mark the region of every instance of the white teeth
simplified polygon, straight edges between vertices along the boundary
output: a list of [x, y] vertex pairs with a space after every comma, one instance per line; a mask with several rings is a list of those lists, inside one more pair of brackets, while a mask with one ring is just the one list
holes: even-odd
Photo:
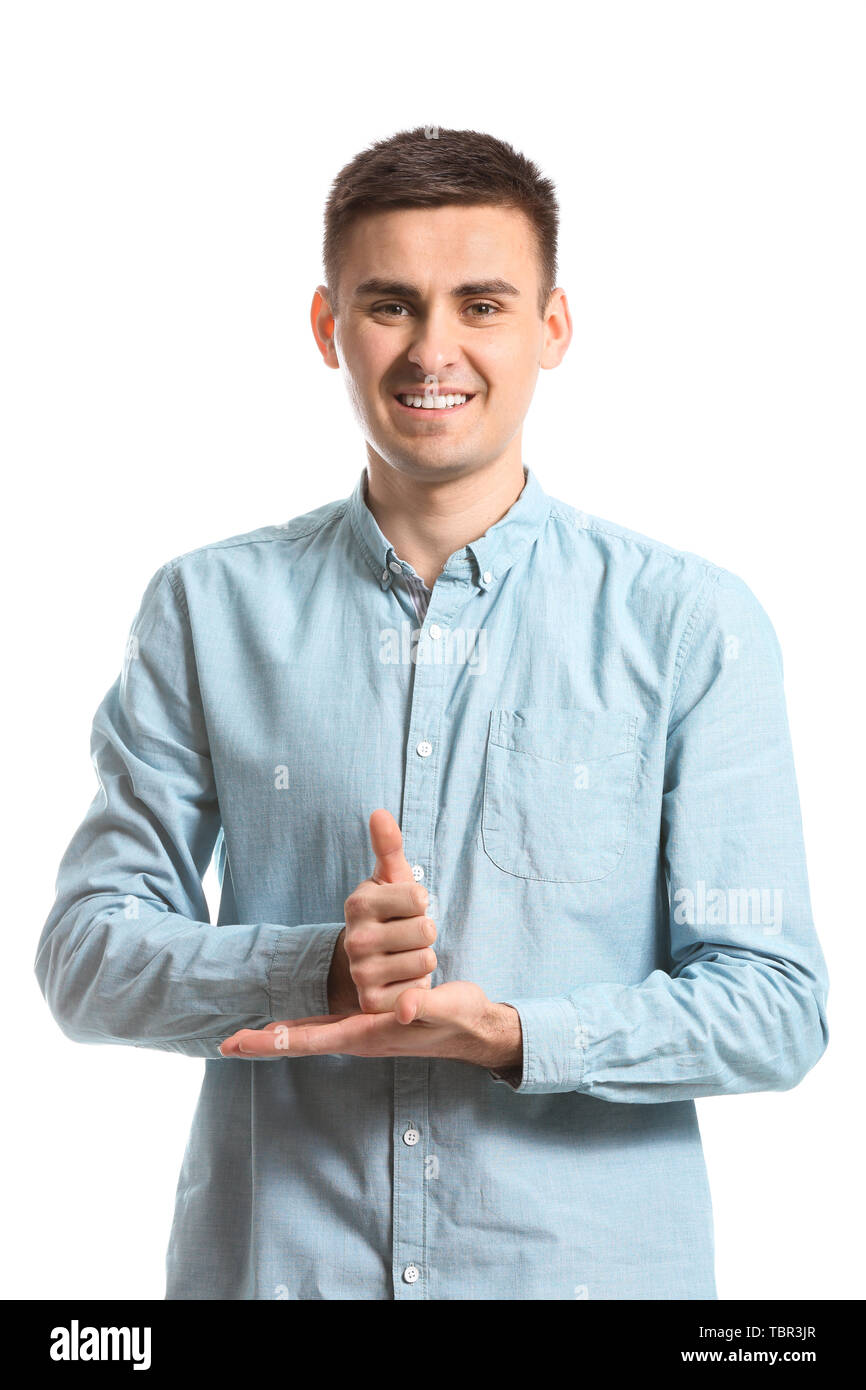
[[464, 404], [467, 399], [467, 395], [450, 395], [424, 396], [404, 394], [397, 397], [405, 405], [419, 408], [434, 409], [442, 409]]

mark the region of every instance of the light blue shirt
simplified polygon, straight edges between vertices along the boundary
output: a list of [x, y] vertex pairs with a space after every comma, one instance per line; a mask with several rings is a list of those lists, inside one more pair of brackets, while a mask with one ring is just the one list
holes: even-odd
[[[121, 670], [95, 714], [91, 747], [99, 788], [62, 861], [36, 964], [39, 983], [63, 1032], [81, 1042], [157, 1048], [208, 1060], [179, 1181], [167, 1263], [169, 1299], [520, 1300], [715, 1299], [711, 1205], [694, 1099], [796, 1086], [827, 1045], [825, 961], [813, 926], [779, 645], [767, 614], [746, 584], [731, 572], [549, 497], [530, 468], [521, 495], [500, 522], [451, 556], [436, 579], [421, 627], [405, 579], [421, 580], [396, 554], [365, 503], [365, 471], [350, 496], [292, 520], [197, 548], [162, 565], [146, 585]], [[367, 818], [379, 806], [396, 815], [414, 876], [430, 890], [438, 964], [432, 983], [467, 979], [519, 1012], [524, 1038], [523, 1067], [509, 1077], [461, 1061], [330, 1056], [262, 1061], [221, 1058], [217, 1045], [236, 1030], [328, 1012], [327, 975], [347, 896], [373, 869]], [[201, 880], [214, 853], [222, 890], [217, 924], [211, 924]]]

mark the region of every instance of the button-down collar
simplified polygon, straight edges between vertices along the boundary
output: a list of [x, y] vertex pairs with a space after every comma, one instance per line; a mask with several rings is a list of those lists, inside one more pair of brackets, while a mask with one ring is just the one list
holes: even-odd
[[[538, 536], [548, 516], [551, 502], [531, 468], [524, 465], [525, 484], [520, 494], [505, 515], [482, 535], [451, 555], [443, 568], [443, 574], [487, 590], [499, 580]], [[383, 533], [366, 501], [367, 471], [364, 467], [348, 502], [348, 513], [354, 534], [372, 571], [383, 589], [392, 582], [393, 574], [399, 571], [413, 575], [417, 572], [396, 554], [394, 547]]]

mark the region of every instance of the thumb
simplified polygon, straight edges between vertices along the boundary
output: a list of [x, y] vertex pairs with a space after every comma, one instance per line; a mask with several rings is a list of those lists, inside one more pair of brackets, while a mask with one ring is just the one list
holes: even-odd
[[377, 809], [371, 814], [369, 822], [370, 837], [375, 859], [375, 864], [371, 877], [375, 882], [384, 883], [414, 882], [414, 875], [403, 850], [402, 834], [399, 825], [391, 813], [385, 809]]
[[425, 1019], [432, 1021], [440, 1016], [438, 1001], [432, 998], [434, 991], [417, 987], [410, 987], [399, 996], [395, 1003], [393, 1011], [398, 1022], [404, 1025], [418, 1020]]

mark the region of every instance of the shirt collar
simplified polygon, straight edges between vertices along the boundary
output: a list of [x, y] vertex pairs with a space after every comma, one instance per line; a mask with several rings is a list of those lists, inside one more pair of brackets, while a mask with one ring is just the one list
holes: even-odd
[[[544, 491], [534, 471], [524, 464], [525, 484], [520, 494], [505, 515], [482, 535], [451, 555], [443, 568], [443, 575], [472, 583], [484, 591], [492, 588], [538, 536], [547, 518], [552, 500]], [[348, 516], [355, 537], [382, 588], [387, 588], [397, 573], [415, 575], [413, 567], [398, 557], [393, 546], [384, 535], [366, 502], [367, 470], [365, 466], [348, 501]]]

